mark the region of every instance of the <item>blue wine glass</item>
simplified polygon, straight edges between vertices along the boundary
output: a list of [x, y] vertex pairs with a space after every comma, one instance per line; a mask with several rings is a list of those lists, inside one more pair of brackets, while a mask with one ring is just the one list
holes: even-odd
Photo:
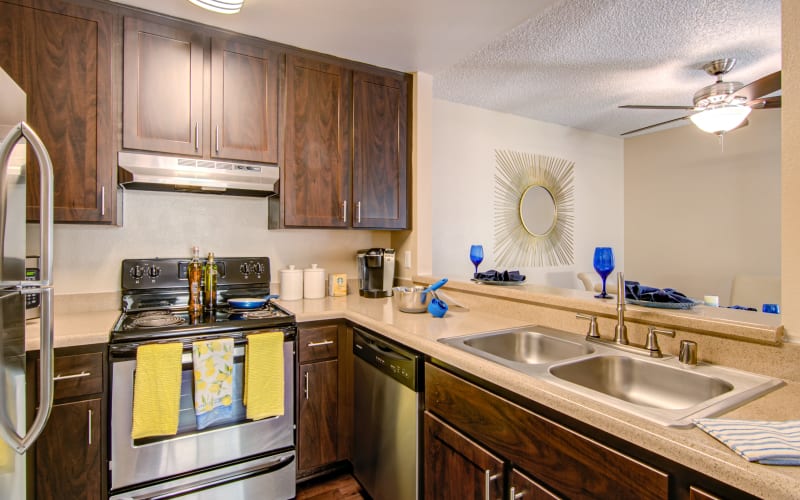
[[470, 250], [470, 259], [475, 267], [475, 274], [479, 273], [478, 272], [478, 268], [479, 264], [483, 261], [484, 255], [483, 249], [482, 245], [471, 245]]
[[605, 299], [612, 298], [613, 297], [606, 292], [606, 280], [609, 275], [614, 269], [615, 266], [612, 248], [608, 247], [596, 247], [594, 253], [594, 261], [593, 259], [594, 268], [601, 277], [603, 282], [602, 292], [594, 297], [598, 298]]

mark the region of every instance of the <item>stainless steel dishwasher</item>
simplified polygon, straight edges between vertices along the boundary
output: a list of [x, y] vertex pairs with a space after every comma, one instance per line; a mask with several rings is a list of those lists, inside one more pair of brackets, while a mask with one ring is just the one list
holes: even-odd
[[421, 498], [421, 419], [423, 407], [422, 378], [422, 356], [402, 347], [355, 327], [353, 337], [354, 367], [354, 442], [353, 461], [354, 475], [371, 497], [377, 500], [401, 500]]

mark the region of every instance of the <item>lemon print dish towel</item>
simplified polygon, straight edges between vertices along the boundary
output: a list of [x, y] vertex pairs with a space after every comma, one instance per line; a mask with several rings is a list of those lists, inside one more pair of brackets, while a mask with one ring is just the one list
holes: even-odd
[[232, 416], [234, 339], [229, 338], [193, 342], [194, 388], [194, 404], [198, 431], [218, 422], [228, 419]]

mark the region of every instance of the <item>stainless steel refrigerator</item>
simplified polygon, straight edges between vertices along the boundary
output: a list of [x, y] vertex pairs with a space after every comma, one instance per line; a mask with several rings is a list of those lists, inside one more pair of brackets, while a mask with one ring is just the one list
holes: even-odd
[[[52, 352], [53, 330], [52, 245], [53, 225], [53, 179], [52, 164], [46, 149], [34, 130], [25, 122], [27, 102], [26, 95], [8, 74], [0, 67], [0, 137], [4, 137], [0, 143], [0, 437], [0, 499], [26, 499], [26, 451], [40, 435], [45, 426], [52, 407], [53, 381], [53, 357]], [[33, 151], [40, 174], [40, 280], [26, 281], [25, 264], [26, 248], [26, 157], [28, 147]], [[39, 392], [37, 403], [30, 405], [26, 401], [25, 358], [25, 297], [33, 292], [41, 295]], [[28, 429], [26, 412], [29, 405], [36, 410]]]

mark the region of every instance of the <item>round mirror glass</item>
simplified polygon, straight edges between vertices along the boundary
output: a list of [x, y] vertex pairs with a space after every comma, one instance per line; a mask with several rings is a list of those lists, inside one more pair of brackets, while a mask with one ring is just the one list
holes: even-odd
[[545, 235], [551, 231], [555, 224], [557, 215], [555, 202], [553, 197], [549, 190], [539, 185], [532, 185], [525, 190], [520, 200], [519, 212], [522, 223], [525, 228], [530, 234], [540, 236]]

